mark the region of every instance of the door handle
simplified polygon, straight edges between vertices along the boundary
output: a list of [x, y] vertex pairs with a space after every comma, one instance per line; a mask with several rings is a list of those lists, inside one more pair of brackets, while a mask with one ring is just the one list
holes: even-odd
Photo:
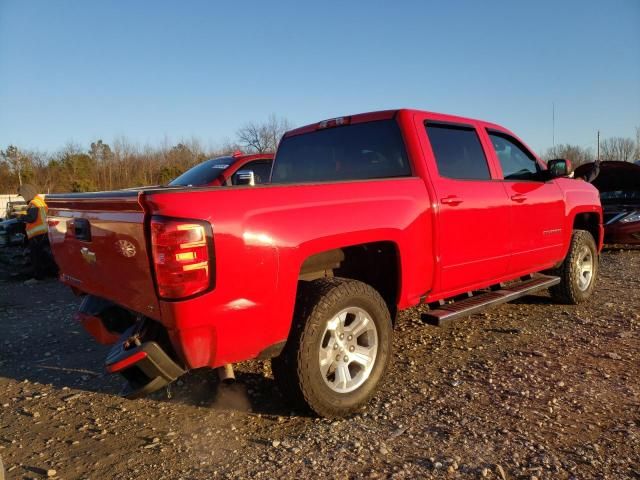
[[463, 202], [463, 200], [458, 197], [454, 195], [449, 196], [441, 199], [441, 203], [453, 206], [457, 206]]
[[520, 203], [524, 202], [527, 198], [525, 195], [521, 194], [515, 194], [510, 197], [512, 201], [519, 203]]

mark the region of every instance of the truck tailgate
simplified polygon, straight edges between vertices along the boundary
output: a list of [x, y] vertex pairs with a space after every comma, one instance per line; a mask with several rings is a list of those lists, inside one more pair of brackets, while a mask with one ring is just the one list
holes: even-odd
[[60, 270], [60, 277], [63, 282], [84, 292], [102, 297], [150, 317], [159, 319], [160, 314], [147, 247], [145, 232], [145, 212], [139, 199], [140, 191], [119, 191], [82, 194], [47, 195], [49, 230], [49, 236], [53, 253]]

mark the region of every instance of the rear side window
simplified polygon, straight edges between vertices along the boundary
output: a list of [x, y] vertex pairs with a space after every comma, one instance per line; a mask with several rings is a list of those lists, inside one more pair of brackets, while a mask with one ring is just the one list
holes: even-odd
[[272, 183], [288, 183], [385, 178], [411, 176], [411, 169], [399, 127], [395, 120], [390, 119], [336, 127], [284, 138], [279, 146], [272, 174]]
[[455, 179], [478, 180], [490, 180], [491, 177], [485, 154], [475, 129], [471, 127], [436, 123], [427, 123], [426, 128], [429, 140], [431, 144], [440, 176]]
[[516, 140], [506, 134], [489, 131], [489, 135], [503, 171], [503, 176], [505, 180], [540, 180], [539, 174], [541, 170], [534, 156], [529, 152]]

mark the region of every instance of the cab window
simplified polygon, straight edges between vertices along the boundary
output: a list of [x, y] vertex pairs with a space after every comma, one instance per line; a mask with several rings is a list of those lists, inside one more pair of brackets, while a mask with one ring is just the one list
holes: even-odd
[[[239, 171], [250, 170], [254, 172], [255, 184], [259, 184], [268, 183], [270, 177], [272, 164], [272, 160], [256, 160], [248, 163], [239, 169]], [[232, 179], [232, 185], [237, 185], [237, 172], [233, 174]]]
[[439, 175], [446, 178], [468, 180], [490, 180], [491, 177], [486, 157], [475, 128], [463, 125], [445, 124], [428, 122], [425, 127], [435, 158]]
[[541, 169], [533, 155], [514, 138], [499, 132], [489, 131], [488, 133], [503, 171], [503, 176], [505, 180], [528, 180], [530, 181], [541, 180]]
[[395, 120], [389, 119], [359, 123], [331, 128], [322, 129], [303, 134], [285, 137], [278, 148], [277, 157], [273, 168], [272, 183], [292, 183], [361, 180], [402, 177], [411, 176], [412, 172], [399, 126]]

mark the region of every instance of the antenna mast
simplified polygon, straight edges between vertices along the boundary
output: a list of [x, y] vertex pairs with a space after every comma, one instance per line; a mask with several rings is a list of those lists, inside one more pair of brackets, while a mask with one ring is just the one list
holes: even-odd
[[552, 102], [552, 146], [555, 147], [555, 102]]

